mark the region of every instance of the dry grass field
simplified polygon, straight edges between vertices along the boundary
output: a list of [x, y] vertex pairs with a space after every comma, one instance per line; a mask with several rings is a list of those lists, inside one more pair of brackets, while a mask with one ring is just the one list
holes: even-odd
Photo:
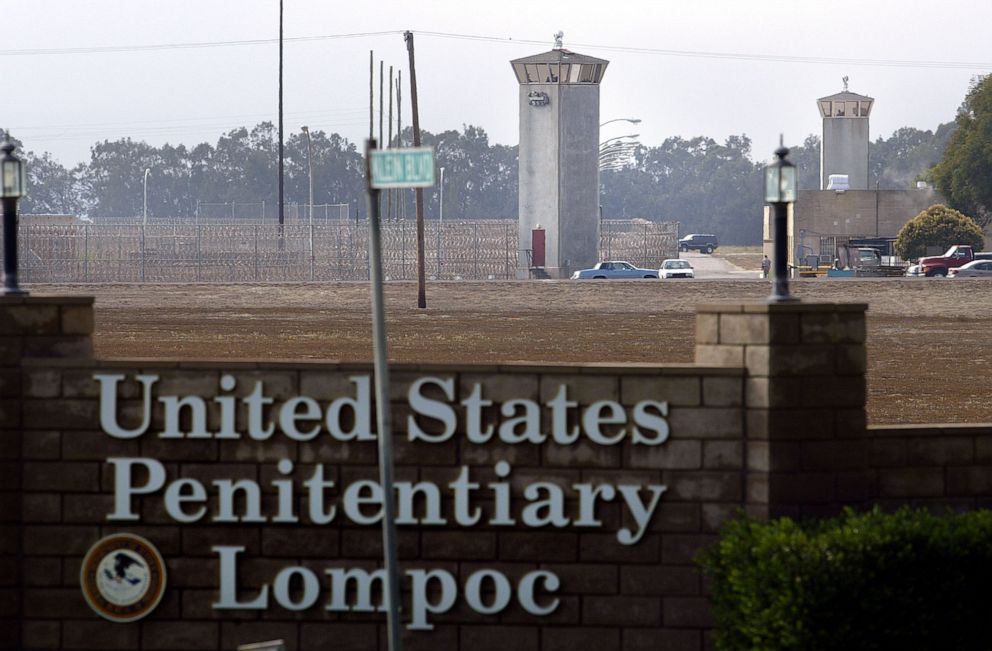
[[[658, 364], [693, 361], [694, 306], [701, 303], [762, 300], [769, 292], [769, 284], [757, 280], [697, 281], [682, 282], [441, 282], [427, 285], [428, 309], [417, 310], [415, 283], [389, 283], [386, 288], [390, 359], [407, 362], [645, 362]], [[223, 358], [370, 361], [372, 356], [369, 288], [366, 283], [326, 283], [316, 284], [28, 286], [36, 294], [94, 295], [96, 299], [95, 351], [99, 357]], [[979, 280], [935, 280], [888, 279], [852, 281], [819, 279], [793, 283], [794, 292], [806, 301], [868, 302], [869, 412], [872, 423], [992, 422], [992, 385], [988, 371], [992, 353], [992, 282]]]

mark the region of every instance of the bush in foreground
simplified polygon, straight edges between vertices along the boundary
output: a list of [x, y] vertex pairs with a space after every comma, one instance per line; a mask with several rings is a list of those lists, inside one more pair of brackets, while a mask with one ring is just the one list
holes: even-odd
[[787, 518], [764, 524], [741, 516], [726, 523], [720, 541], [700, 554], [701, 566], [712, 581], [712, 603], [717, 649], [973, 649], [992, 649], [992, 511], [936, 516], [921, 510], [904, 509], [889, 515], [876, 509], [863, 514], [848, 510], [836, 519], [801, 525]]

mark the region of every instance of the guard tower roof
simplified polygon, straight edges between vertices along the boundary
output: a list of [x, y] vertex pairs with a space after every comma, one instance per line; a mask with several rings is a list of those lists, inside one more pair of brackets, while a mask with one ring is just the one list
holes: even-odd
[[563, 48], [556, 48], [547, 52], [517, 59], [511, 61], [516, 76], [520, 84], [595, 84], [600, 83], [609, 61], [573, 52]]
[[843, 101], [852, 100], [857, 101], [864, 100], [873, 101], [874, 98], [848, 91], [844, 91], [832, 95], [820, 98], [818, 101], [833, 100]]
[[868, 118], [874, 103], [874, 98], [845, 90], [842, 92], [817, 99], [817, 104], [822, 118]]

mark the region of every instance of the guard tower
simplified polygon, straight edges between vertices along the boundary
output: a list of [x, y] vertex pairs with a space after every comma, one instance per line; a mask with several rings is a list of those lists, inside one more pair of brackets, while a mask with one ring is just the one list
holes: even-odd
[[546, 254], [543, 271], [552, 278], [567, 277], [572, 270], [586, 268], [597, 262], [599, 242], [598, 192], [599, 89], [608, 61], [575, 53], [563, 48], [559, 31], [554, 48], [549, 52], [510, 61], [520, 86], [519, 95], [519, 198], [518, 211], [519, 245], [518, 277], [526, 278], [535, 266], [532, 260], [532, 232], [540, 226], [545, 230]]
[[840, 93], [818, 99], [818, 106], [823, 122], [821, 146], [821, 190], [828, 189], [828, 181], [831, 174], [848, 175], [849, 190], [868, 190], [868, 180], [869, 116], [875, 99], [848, 91], [848, 77], [843, 77], [844, 90]]

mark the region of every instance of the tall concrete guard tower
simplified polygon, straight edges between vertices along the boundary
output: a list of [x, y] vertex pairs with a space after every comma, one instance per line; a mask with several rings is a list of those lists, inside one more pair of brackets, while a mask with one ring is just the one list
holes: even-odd
[[[553, 278], [567, 276], [573, 270], [585, 268], [597, 262], [599, 239], [598, 190], [599, 86], [609, 61], [574, 53], [563, 48], [559, 31], [554, 48], [549, 52], [510, 61], [519, 84], [519, 199], [518, 210], [519, 248], [518, 277], [527, 278], [530, 269], [543, 266], [545, 274]], [[533, 251], [542, 248], [534, 245], [534, 231], [543, 229], [546, 240], [546, 259], [542, 261], [533, 259]]]
[[844, 76], [844, 90], [840, 93], [818, 99], [818, 106], [823, 122], [821, 146], [821, 190], [828, 189], [828, 181], [831, 174], [843, 174], [848, 176], [849, 190], [868, 190], [868, 168], [869, 116], [875, 99], [848, 91], [848, 77]]

